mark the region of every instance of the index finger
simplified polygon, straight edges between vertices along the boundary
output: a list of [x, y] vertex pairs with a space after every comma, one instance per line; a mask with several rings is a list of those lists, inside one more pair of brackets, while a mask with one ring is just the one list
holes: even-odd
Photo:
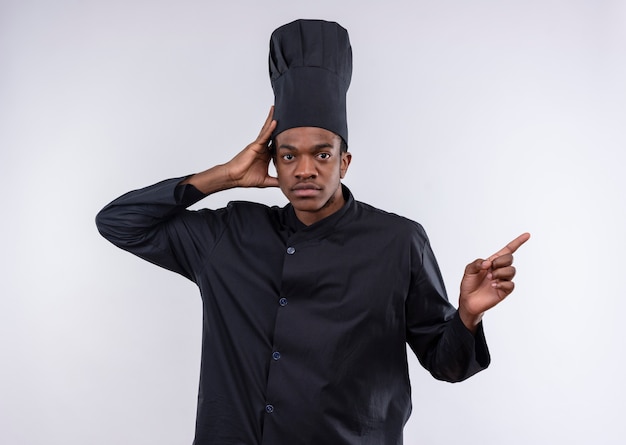
[[509, 243], [503, 248], [499, 251], [489, 257], [489, 262], [496, 258], [505, 254], [512, 254], [531, 237], [529, 233], [524, 233], [519, 236]]

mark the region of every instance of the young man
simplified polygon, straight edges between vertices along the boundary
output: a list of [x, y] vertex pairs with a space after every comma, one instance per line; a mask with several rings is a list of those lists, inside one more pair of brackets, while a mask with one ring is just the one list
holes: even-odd
[[[462, 281], [458, 312], [449, 304], [439, 270], [421, 225], [357, 201], [341, 182], [350, 164], [344, 99], [351, 77], [351, 51], [347, 31], [334, 22], [299, 20], [274, 31], [270, 48], [270, 72], [276, 100], [257, 139], [227, 163], [187, 177], [172, 179], [123, 195], [105, 207], [96, 218], [100, 233], [116, 245], [196, 282], [203, 298], [203, 342], [195, 444], [262, 444], [401, 445], [403, 428], [412, 409], [405, 346], [408, 342], [422, 365], [440, 380], [461, 381], [488, 366], [489, 356], [481, 325], [482, 314], [513, 291], [513, 252], [529, 238], [526, 233], [487, 259], [468, 264]], [[185, 209], [207, 195], [235, 187], [274, 187], [279, 186], [290, 203], [282, 208], [237, 201], [220, 210], [189, 211]], [[267, 174], [270, 161], [276, 165], [277, 178]]]

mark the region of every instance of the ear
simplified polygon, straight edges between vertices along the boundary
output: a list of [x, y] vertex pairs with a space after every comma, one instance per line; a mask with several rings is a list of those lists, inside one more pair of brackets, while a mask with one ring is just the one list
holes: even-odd
[[344, 178], [346, 174], [351, 161], [352, 156], [350, 152], [343, 152], [345, 153], [341, 153], [340, 168], [340, 178], [342, 179]]

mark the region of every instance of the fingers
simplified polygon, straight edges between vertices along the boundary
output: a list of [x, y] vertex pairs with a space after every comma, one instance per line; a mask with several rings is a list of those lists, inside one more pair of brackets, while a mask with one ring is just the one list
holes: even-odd
[[516, 269], [512, 266], [507, 266], [509, 267], [504, 267], [493, 270], [490, 275], [490, 278], [494, 280], [504, 280], [511, 281], [514, 277], [516, 273]]
[[529, 233], [524, 233], [519, 236], [509, 243], [502, 249], [489, 257], [489, 261], [492, 261], [501, 256], [507, 254], [512, 254], [531, 237]]
[[512, 266], [513, 260], [513, 255], [507, 254], [497, 258], [491, 262], [491, 268], [487, 278], [491, 280], [491, 286], [498, 290], [498, 296], [502, 299], [512, 292], [515, 286], [513, 281], [512, 281], [516, 274], [516, 270], [514, 266]]
[[491, 262], [491, 267], [492, 269], [503, 268], [512, 265], [513, 263], [514, 258], [512, 254], [505, 254], [503, 255], [493, 259]]
[[499, 281], [492, 283], [492, 287], [498, 291], [498, 297], [502, 300], [512, 293], [515, 287], [514, 282], [510, 281]]
[[268, 115], [260, 132], [257, 138], [256, 142], [262, 145], [266, 145], [269, 141], [272, 133], [276, 126], [276, 122], [273, 117], [274, 106], [271, 106]]
[[[512, 266], [514, 258], [512, 254], [505, 254], [491, 260], [477, 259], [466, 266], [465, 273], [467, 275], [475, 274], [488, 269], [492, 271], [501, 270], [515, 270]], [[501, 274], [505, 274], [505, 272], [500, 272]]]

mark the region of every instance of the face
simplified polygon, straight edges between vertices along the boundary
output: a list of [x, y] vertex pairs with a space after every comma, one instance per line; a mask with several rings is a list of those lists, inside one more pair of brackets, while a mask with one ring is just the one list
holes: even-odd
[[299, 220], [308, 225], [312, 224], [339, 210], [344, 204], [344, 200], [340, 181], [346, 173], [351, 160], [350, 153], [340, 153], [341, 138], [332, 132], [321, 128], [313, 127], [298, 127], [286, 130], [280, 133], [275, 139], [276, 148], [274, 161], [276, 169], [280, 188], [292, 205]]

